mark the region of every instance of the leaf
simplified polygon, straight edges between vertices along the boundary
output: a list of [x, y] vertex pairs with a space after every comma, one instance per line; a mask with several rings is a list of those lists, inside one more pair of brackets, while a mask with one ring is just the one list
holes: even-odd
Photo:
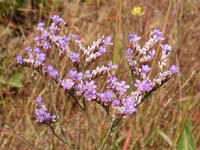
[[191, 130], [190, 125], [190, 121], [188, 118], [184, 123], [183, 128], [180, 135], [178, 139], [177, 146], [178, 149], [176, 150], [195, 150], [194, 140], [193, 139]]
[[23, 87], [22, 81], [24, 77], [23, 73], [19, 72], [15, 72], [17, 73], [14, 73], [11, 77], [9, 84], [14, 87]]

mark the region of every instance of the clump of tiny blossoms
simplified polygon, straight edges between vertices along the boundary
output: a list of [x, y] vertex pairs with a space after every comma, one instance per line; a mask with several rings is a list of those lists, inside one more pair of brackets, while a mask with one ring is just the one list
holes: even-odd
[[[130, 91], [130, 85], [124, 81], [119, 80], [115, 74], [117, 67], [110, 60], [106, 65], [98, 66], [95, 68], [91, 68], [90, 65], [104, 55], [107, 51], [107, 47], [113, 45], [110, 36], [103, 36], [96, 40], [90, 46], [85, 46], [79, 36], [75, 34], [69, 35], [61, 35], [61, 29], [66, 23], [63, 19], [56, 15], [51, 17], [51, 24], [48, 26], [43, 22], [38, 23], [37, 29], [39, 36], [34, 37], [34, 46], [25, 48], [26, 53], [26, 57], [18, 56], [16, 58], [18, 64], [37, 70], [42, 74], [49, 77], [48, 79], [52, 80], [68, 94], [78, 101], [83, 98], [90, 102], [96, 102], [104, 107], [108, 108], [112, 107], [114, 117], [120, 118], [135, 113], [137, 107], [142, 101], [146, 94], [148, 94], [162, 85], [173, 75], [178, 72], [178, 68], [174, 65], [168, 66], [169, 56], [172, 50], [171, 46], [164, 43], [159, 45], [161, 49], [161, 55], [158, 61], [159, 73], [155, 76], [150, 78], [149, 75], [152, 69], [151, 64], [155, 58], [156, 50], [153, 48], [164, 40], [163, 34], [158, 29], [154, 29], [150, 34], [149, 40], [141, 48], [139, 42], [142, 38], [135, 34], [129, 34], [130, 47], [125, 52], [128, 65], [136, 79], [134, 83], [136, 90], [131, 92]], [[58, 117], [49, 113], [41, 97], [37, 97], [36, 102], [39, 107], [35, 112], [37, 117], [37, 121], [41, 123], [50, 122], [55, 122]], [[64, 75], [60, 73], [60, 71], [56, 64], [52, 61], [48, 61], [50, 53], [56, 50], [58, 57], [67, 57], [70, 64], [73, 64], [73, 68], [69, 70], [66, 70]], [[106, 79], [106, 85], [104, 89], [100, 91], [97, 83], [97, 79], [103, 75]], [[70, 47], [70, 43], [74, 43], [78, 48], [78, 50], [74, 51]]]

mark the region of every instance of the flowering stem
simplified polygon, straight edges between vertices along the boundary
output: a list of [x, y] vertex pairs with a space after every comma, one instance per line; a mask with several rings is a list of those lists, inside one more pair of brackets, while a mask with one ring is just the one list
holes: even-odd
[[86, 109], [85, 113], [88, 121], [91, 134], [93, 140], [95, 144], [96, 149], [98, 149], [99, 145], [98, 147], [98, 143], [96, 139], [97, 139], [96, 136], [95, 132], [94, 131], [93, 124], [90, 116], [88, 112], [87, 111]]
[[103, 150], [104, 147], [109, 137], [113, 131], [114, 128], [120, 123], [122, 119], [115, 118], [117, 119], [113, 120], [113, 122], [112, 122], [110, 127], [108, 131], [107, 130], [107, 134], [106, 134], [100, 147], [99, 150]]
[[76, 102], [83, 112], [85, 112], [85, 107], [80, 104], [72, 92], [71, 94], [70, 92], [70, 96], [72, 96], [73, 100]]
[[55, 131], [53, 127], [48, 123], [44, 123], [48, 126], [49, 126], [53, 134], [54, 135], [61, 141], [68, 146], [69, 146], [68, 141], [67, 143], [66, 139], [61, 138]]
[[84, 97], [83, 99], [83, 106], [81, 105], [73, 94], [70, 94], [75, 102], [76, 102], [81, 109], [86, 115], [86, 117], [88, 121], [89, 126], [91, 135], [93, 140], [95, 144], [96, 149], [98, 149], [98, 143], [96, 139], [97, 139], [94, 131], [92, 120], [87, 110], [86, 104], [85, 101]]
[[97, 137], [94, 131], [92, 120], [87, 110], [87, 106], [84, 97], [83, 99], [83, 103], [85, 111], [84, 111], [86, 115], [88, 122], [90, 130], [91, 135], [93, 140], [95, 144], [96, 149], [98, 149], [99, 146], [98, 145], [97, 138], [95, 137]]

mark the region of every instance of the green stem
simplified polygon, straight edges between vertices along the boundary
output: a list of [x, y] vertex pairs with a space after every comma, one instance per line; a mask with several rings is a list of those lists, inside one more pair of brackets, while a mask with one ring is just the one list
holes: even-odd
[[113, 131], [114, 128], [120, 123], [121, 119], [115, 119], [111, 124], [111, 125], [105, 137], [104, 138], [100, 148], [99, 149], [99, 150], [103, 150], [106, 143], [109, 137]]
[[83, 100], [83, 105], [81, 105], [73, 94], [71, 94], [71, 95], [74, 100], [85, 114], [86, 114], [86, 118], [87, 118], [90, 130], [91, 135], [93, 140], [95, 144], [96, 149], [98, 149], [99, 146], [98, 145], [97, 139], [94, 131], [92, 120], [88, 112], [87, 111], [86, 103], [84, 97]]
[[88, 112], [87, 113], [87, 109], [85, 112], [89, 125], [91, 135], [93, 140], [95, 144], [96, 149], [98, 149], [99, 146], [98, 145], [97, 138], [96, 140], [96, 135], [94, 131], [92, 120]]
[[56, 137], [65, 144], [69, 146], [67, 141], [62, 138], [56, 133], [54, 129], [50, 124], [46, 123], [47, 126], [49, 126], [53, 134], [54, 136], [55, 134], [55, 138]]

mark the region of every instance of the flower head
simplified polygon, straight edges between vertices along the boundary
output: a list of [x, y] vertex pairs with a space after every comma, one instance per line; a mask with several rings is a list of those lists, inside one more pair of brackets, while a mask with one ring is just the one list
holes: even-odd
[[38, 104], [40, 108], [36, 108], [35, 111], [36, 116], [37, 118], [37, 122], [41, 123], [48, 122], [56, 122], [57, 118], [57, 116], [55, 115], [51, 115], [48, 111], [44, 103], [43, 102], [42, 98], [41, 97], [37, 97], [36, 99], [36, 103]]
[[104, 103], [111, 102], [113, 100], [114, 96], [115, 95], [113, 91], [109, 90], [108, 90], [104, 92], [99, 94], [99, 96], [102, 102], [106, 102]]
[[74, 84], [73, 80], [69, 79], [65, 78], [67, 79], [63, 79], [61, 82], [61, 86], [66, 90], [70, 90], [74, 85]]
[[152, 90], [152, 86], [150, 82], [147, 80], [139, 81], [141, 80], [136, 80], [135, 87], [137, 87], [139, 91], [144, 92], [148, 92]]
[[71, 61], [74, 63], [78, 63], [80, 60], [80, 54], [78, 53], [73, 52], [70, 57]]
[[152, 68], [148, 66], [150, 65], [142, 65], [141, 71], [143, 71], [141, 72], [145, 74], [148, 73], [151, 69]]
[[45, 72], [47, 72], [49, 76], [55, 79], [57, 77], [58, 73], [59, 72], [55, 69], [54, 68], [52, 65], [49, 65], [45, 67]]
[[128, 35], [130, 43], [133, 44], [137, 42], [142, 38], [135, 34], [129, 34], [129, 37]]
[[163, 41], [165, 38], [164, 39], [163, 34], [159, 29], [155, 29], [150, 33], [159, 41]]
[[84, 86], [84, 95], [88, 101], [90, 101], [96, 99], [97, 94], [96, 90], [97, 86], [95, 84], [93, 80], [89, 81], [86, 81], [85, 85]]
[[163, 51], [166, 53], [170, 52], [171, 50], [172, 52], [172, 47], [171, 46], [167, 44], [162, 44], [164, 45], [161, 45], [162, 52]]

